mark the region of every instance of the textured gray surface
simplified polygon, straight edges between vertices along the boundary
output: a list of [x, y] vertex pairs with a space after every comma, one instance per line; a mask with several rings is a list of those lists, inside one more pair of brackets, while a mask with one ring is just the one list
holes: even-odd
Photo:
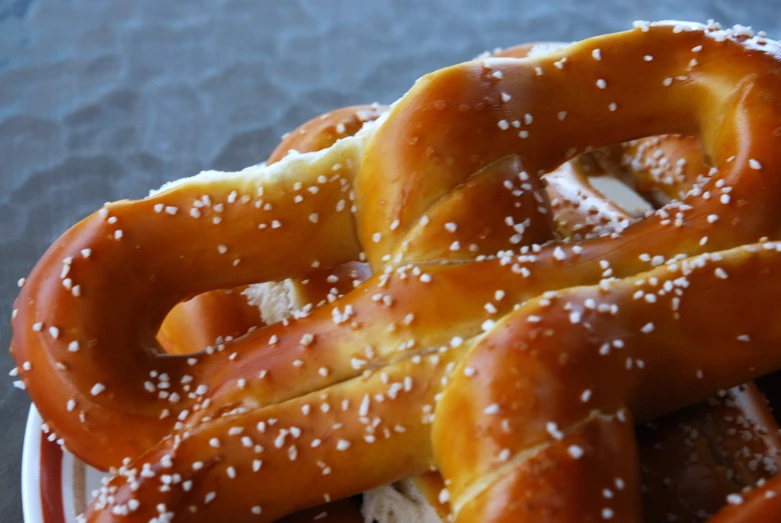
[[[423, 1], [268, 1], [144, 0], [124, 1], [0, 0], [0, 312], [10, 313], [18, 278], [27, 274], [47, 246], [69, 226], [108, 200], [140, 197], [163, 182], [210, 168], [233, 170], [261, 161], [274, 147], [280, 134], [318, 113], [346, 104], [397, 99], [420, 74], [472, 57], [484, 49], [536, 40], [573, 40], [629, 27], [635, 19], [718, 20], [725, 24], [740, 23], [768, 31], [771, 37], [781, 37], [781, 25], [775, 0], [765, 2], [650, 0], [567, 0], [472, 2], [465, 0]], [[21, 448], [28, 399], [10, 386], [10, 379], [0, 381], [0, 523], [21, 521], [19, 486]], [[0, 345], [7, 346], [11, 335], [7, 320], [0, 322]], [[0, 355], [2, 375], [14, 366], [5, 350]]]

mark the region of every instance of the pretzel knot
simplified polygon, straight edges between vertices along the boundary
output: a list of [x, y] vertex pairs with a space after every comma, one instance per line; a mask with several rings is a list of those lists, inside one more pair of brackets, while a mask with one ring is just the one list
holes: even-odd
[[[12, 348], [31, 396], [49, 425], [80, 458], [117, 473], [85, 514], [88, 521], [265, 521], [437, 467], [445, 479], [455, 521], [640, 521], [639, 475], [632, 421], [649, 420], [781, 367], [780, 328], [767, 318], [767, 303], [781, 292], [778, 278], [781, 177], [777, 171], [781, 50], [775, 41], [699, 25], [662, 23], [591, 39], [534, 58], [488, 58], [450, 67], [423, 77], [385, 116], [320, 152], [289, 155], [277, 163], [232, 174], [207, 173], [171, 184], [143, 201], [111, 203], [63, 234], [34, 269], [18, 300]], [[559, 243], [541, 176], [581, 153], [636, 138], [669, 133], [698, 135], [713, 169], [676, 202], [600, 237]], [[164, 355], [154, 339], [165, 314], [182, 299], [208, 291], [298, 276], [361, 258], [364, 253], [375, 275], [342, 298], [291, 321], [269, 325], [216, 348], [192, 355]], [[747, 505], [778, 514], [775, 497], [755, 494]]]

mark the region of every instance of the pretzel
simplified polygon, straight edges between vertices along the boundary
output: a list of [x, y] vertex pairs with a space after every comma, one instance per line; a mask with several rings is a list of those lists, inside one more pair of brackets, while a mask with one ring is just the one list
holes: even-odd
[[[777, 340], [776, 329], [763, 327], [760, 318], [738, 318], [740, 312], [758, 312], [763, 307], [761, 298], [770, 298], [777, 289], [772, 277], [762, 269], [780, 262], [779, 243], [749, 245], [685, 260], [676, 267], [667, 266], [608, 285], [567, 289], [550, 298], [535, 299], [505, 318], [479, 344], [462, 365], [475, 370], [471, 379], [456, 370], [438, 407], [433, 436], [434, 450], [444, 476], [451, 480], [449, 488], [458, 521], [504, 520], [509, 521], [567, 521], [577, 516], [639, 522], [639, 472], [636, 459], [625, 459], [636, 452], [630, 418], [643, 421], [707, 395], [708, 391], [741, 379], [735, 372], [751, 377], [776, 368], [779, 357], [771, 349]], [[685, 321], [678, 320], [670, 305], [677, 296], [665, 294], [659, 306], [630, 298], [639, 290], [657, 295], [665, 284], [683, 279], [687, 283], [678, 313]], [[615, 315], [589, 311], [586, 300], [607, 299], [621, 304]], [[583, 312], [579, 328], [555, 329], [567, 323], [575, 310]], [[719, 269], [746, 284], [741, 290], [718, 277]], [[736, 319], [722, 329], [713, 329], [713, 317]], [[497, 514], [497, 499], [513, 499]], [[666, 393], [659, 394], [657, 383], [663, 374]], [[606, 488], [613, 494], [601, 495]]]
[[[710, 402], [663, 420], [641, 440], [641, 461], [644, 465], [644, 503], [646, 520], [654, 521], [676, 517], [684, 521], [720, 506], [727, 495], [735, 492], [738, 486], [749, 485], [776, 472], [779, 446], [778, 429], [755, 386], [750, 384], [728, 392], [729, 406], [721, 398], [711, 398]], [[623, 229], [631, 218], [625, 211], [608, 200], [589, 184], [587, 176], [602, 175], [607, 170], [658, 205], [683, 197], [709, 169], [703, 165], [697, 138], [668, 135], [637, 140], [603, 150], [609, 153], [596, 155], [598, 166], [586, 155], [565, 164], [545, 176], [558, 227], [567, 236], [577, 232], [589, 234], [598, 223]], [[437, 500], [444, 485], [437, 476], [429, 474], [417, 483], [444, 520], [448, 504]], [[507, 49], [493, 55], [522, 58], [539, 48], [541, 44], [527, 44]], [[624, 155], [623, 163], [617, 166], [605, 161], [617, 152]], [[542, 44], [542, 52], [548, 52], [553, 48], [564, 48], [567, 44]], [[715, 425], [708, 434], [697, 433], [695, 426], [711, 425]], [[697, 455], [692, 455], [692, 439], [701, 441]], [[746, 426], [732, 425], [728, 420], [740, 420], [743, 425], [749, 420], [756, 420]], [[718, 447], [725, 457], [709, 455]], [[724, 464], [724, 457], [733, 460], [734, 466]], [[750, 455], [745, 453], [747, 443], [753, 447]], [[661, 461], [659, 446], [664, 446]], [[706, 462], [707, 457], [718, 461]]]
[[[349, 263], [330, 270], [314, 270], [302, 280], [288, 280], [282, 284], [262, 284], [234, 290], [227, 294], [223, 291], [207, 292], [175, 307], [167, 316], [157, 336], [168, 353], [190, 353], [212, 344], [218, 344], [263, 323], [255, 315], [244, 313], [248, 298], [251, 305], [260, 307], [265, 322], [273, 323], [304, 309], [323, 304], [327, 297], [342, 295], [352, 288], [352, 281], [368, 278], [368, 267], [361, 263]], [[569, 226], [584, 224], [579, 229], [591, 229], [599, 220], [593, 220], [591, 206], [603, 206], [609, 210], [612, 205], [602, 197], [598, 198], [583, 175], [580, 167], [566, 165], [546, 176], [548, 192], [561, 199], [561, 203], [554, 203], [554, 214], [560, 231]], [[362, 120], [376, 119], [380, 114], [379, 110], [365, 117], [365, 110], [375, 108], [364, 106], [343, 108], [313, 119], [287, 135], [269, 159], [268, 164], [274, 163], [285, 156], [289, 151], [308, 152], [332, 145], [337, 135], [334, 130], [347, 122], [345, 134], [352, 135], [360, 129], [355, 125], [349, 125], [356, 117]], [[442, 481], [437, 473], [431, 473], [413, 481], [410, 487], [419, 491], [432, 507], [438, 507], [443, 520], [448, 505], [437, 503]], [[277, 296], [286, 302], [282, 308], [278, 303], [268, 304]], [[280, 307], [285, 314], [279, 316]], [[567, 199], [576, 196], [577, 201]]]
[[[779, 463], [778, 454], [781, 445], [776, 424], [756, 386], [751, 383], [731, 390], [702, 404], [662, 419], [640, 437], [640, 460], [643, 472], [644, 518], [648, 521], [676, 520], [687, 521], [717, 509], [728, 495], [775, 474]], [[652, 204], [659, 206], [684, 197], [708, 172], [696, 137], [672, 135], [640, 139], [603, 149], [568, 162], [545, 177], [556, 215], [558, 228], [573, 234], [591, 234], [597, 224], [621, 230], [632, 218], [591, 186], [586, 177], [610, 173], [639, 193]], [[493, 56], [519, 58], [563, 48], [568, 44], [548, 43], [521, 45], [497, 52]], [[568, 206], [557, 208], [557, 200], [563, 200]], [[584, 207], [591, 210], [588, 215], [581, 212]]]
[[[107, 236], [117, 225], [96, 214], [64, 235], [33, 272], [18, 301], [13, 353], [22, 364], [22, 378], [47, 419], [67, 443], [98, 462], [115, 463], [125, 453], [143, 456], [120, 471], [86, 515], [90, 521], [107, 521], [126, 510], [137, 520], [170, 519], [169, 509], [188, 510], [189, 521], [220, 518], [265, 520], [425, 470], [436, 462], [446, 477], [457, 521], [513, 517], [518, 504], [483, 503], [499, 490], [493, 485], [468, 498], [461, 488], [491, 468], [473, 463], [458, 441], [447, 441], [443, 420], [461, 403], [463, 410], [449, 420], [462, 426], [451, 440], [474, 432], [467, 415], [496, 387], [469, 389], [491, 375], [492, 354], [510, 351], [493, 377], [502, 383], [519, 354], [543, 354], [549, 338], [534, 339], [534, 351], [521, 352], [489, 344], [512, 327], [523, 340], [533, 310], [553, 324], [566, 325], [574, 316], [561, 299], [546, 307], [540, 293], [560, 288], [559, 298], [593, 296], [606, 334], [637, 319], [625, 314], [646, 303], [632, 298], [641, 271], [662, 260], [732, 247], [775, 234], [772, 152], [776, 60], [761, 48], [776, 49], [775, 42], [694, 26], [661, 24], [585, 41], [560, 52], [532, 59], [470, 62], [423, 77], [383, 120], [319, 154], [303, 155], [233, 177], [206, 175], [176, 184], [144, 201], [107, 206], [129, 234]], [[690, 194], [683, 203], [627, 227], [623, 233], [568, 245], [551, 244], [477, 261], [443, 252], [444, 236], [466, 242], [476, 237], [468, 222], [426, 230], [424, 215], [434, 224], [466, 210], [485, 210], [486, 203], [472, 200], [491, 193], [490, 180], [523, 168], [529, 179], [587, 148], [663, 132], [692, 132], [701, 128], [703, 145], [720, 171], [704, 183], [735, 199], [731, 228], [717, 227], [711, 219], [728, 204]], [[313, 261], [334, 265], [355, 256], [362, 247], [377, 274], [344, 298], [293, 323], [259, 329], [213, 353], [196, 356], [185, 368], [186, 358], [159, 358], [136, 342], [139, 333], [150, 332], [182, 294], [302, 274]], [[259, 242], [241, 243], [243, 265], [223, 262], [205, 247], [213, 241], [247, 239], [264, 216], [248, 203], [224, 209], [222, 237], [185, 219], [160, 231], [154, 205], [192, 200], [208, 180], [211, 202], [227, 201], [236, 185], [251, 193], [262, 180], [277, 219], [301, 227], [296, 239], [268, 234]], [[677, 378], [664, 402], [650, 402], [651, 393], [629, 397], [636, 418], [646, 420], [778, 367], [772, 352], [741, 341], [741, 351], [701, 355], [702, 349], [687, 343], [685, 349], [702, 357], [706, 377], [692, 385], [691, 360], [665, 369]], [[748, 283], [738, 288], [714, 276], [713, 266], [693, 270], [691, 288], [716, 282], [724, 298], [775, 292], [772, 280], [757, 270], [775, 263], [775, 243], [721, 253], [722, 269]], [[291, 180], [313, 183], [338, 162], [352, 174], [361, 160], [355, 183], [358, 242], [348, 221], [331, 206], [340, 194], [327, 183], [293, 212], [278, 200]], [[188, 373], [209, 398], [171, 406], [172, 414], [155, 425], [162, 401], [142, 401], [120, 384], [142, 377], [153, 364], [175, 384]], [[91, 271], [81, 270], [82, 260], [65, 263], [84, 286], [76, 310], [49, 306], [75, 297], [62, 291], [61, 259], [86, 247], [114, 264]], [[103, 336], [84, 346], [77, 378], [64, 379], [48, 362], [67, 355], [58, 330], [47, 333], [39, 321], [70, 335], [92, 329]], [[45, 398], [61, 399], [74, 386], [92, 417], [102, 408], [113, 417], [99, 421], [107, 431], [85, 444], [88, 431]], [[633, 451], [631, 425], [607, 414], [583, 422], [587, 437], [607, 449], [611, 443]], [[504, 132], [495, 112], [478, 109], [487, 102], [509, 116], [536, 113], [526, 138]], [[546, 206], [525, 206], [528, 238], [542, 238], [552, 227]], [[736, 326], [753, 328], [759, 340], [772, 338], [771, 325], [760, 324], [759, 304], [744, 302]], [[583, 89], [604, 74], [622, 118], [604, 118], [605, 88], [586, 101]], [[116, 281], [114, 292], [125, 298], [115, 317], [99, 313], [117, 302], [100, 293], [99, 281]], [[733, 313], [739, 300], [698, 299], [699, 309]], [[202, 240], [168, 256], [158, 249], [178, 236]], [[191, 489], [180, 488], [140, 472], [169, 470]], [[623, 70], [636, 63], [637, 75], [617, 76], [604, 68], [609, 58]], [[534, 416], [521, 420], [532, 440], [543, 420]], [[684, 336], [668, 310], [660, 329]], [[601, 292], [623, 296], [615, 317]], [[605, 262], [621, 281], [588, 287], [607, 275]], [[200, 405], [175, 428], [176, 409]], [[670, 264], [653, 270], [660, 282], [676, 273]], [[129, 420], [138, 428], [134, 442], [119, 430]], [[253, 430], [249, 448], [230, 429]], [[636, 515], [637, 503], [626, 502], [613, 513]], [[97, 375], [112, 377], [109, 390], [91, 384]], [[605, 469], [620, 463], [636, 470], [636, 461], [602, 460]], [[746, 106], [756, 107], [748, 119], [729, 117]], [[468, 379], [466, 361], [487, 365]], [[100, 357], [105, 337], [117, 361]], [[657, 351], [673, 362], [683, 347]], [[737, 79], [743, 83], [728, 93], [716, 87]], [[690, 49], [703, 45], [699, 63], [691, 64]], [[263, 465], [255, 467], [256, 444], [264, 447]], [[666, 79], [684, 75], [691, 76], [667, 90]], [[206, 204], [195, 214], [210, 219], [215, 212]], [[731, 348], [735, 338], [721, 338], [713, 346]], [[403, 401], [375, 401], [391, 391]], [[302, 212], [318, 212], [318, 219], [306, 224]], [[468, 443], [490, 448], [483, 434]], [[714, 69], [716, 61], [729, 60], [730, 70]], [[752, 140], [735, 141], [735, 126]], [[361, 405], [336, 411], [344, 399]], [[577, 499], [568, 499], [565, 509], [580, 510]], [[643, 53], [655, 53], [658, 60], [642, 63]], [[644, 104], [631, 106], [632, 96], [643, 96]], [[108, 280], [111, 266], [123, 279]], [[557, 119], [556, 107], [566, 107], [567, 115]], [[231, 488], [215, 490], [235, 475]], [[198, 264], [179, 261], [198, 254]], [[139, 243], [122, 249], [122, 238]], [[636, 474], [624, 483], [628, 493]], [[680, 316], [692, 307], [683, 301]], [[756, 171], [763, 171], [761, 192]], [[362, 377], [364, 367], [378, 369]], [[267, 345], [276, 335], [279, 347]]]
[[[262, 324], [264, 320], [278, 321], [281, 317], [273, 312], [270, 318], [259, 318], [254, 307], [247, 307], [247, 297], [250, 303], [263, 309], [261, 302], [272, 292], [273, 285], [262, 284], [255, 287], [206, 292], [174, 307], [160, 327], [157, 338], [166, 351], [172, 353], [191, 353], [236, 337]], [[579, 158], [577, 162], [568, 162], [545, 176], [547, 194], [552, 201], [557, 229], [562, 235], [583, 234], [607, 227], [621, 228], [631, 217], [590, 185], [586, 174], [600, 168]], [[332, 146], [338, 139], [354, 135], [365, 122], [374, 121], [387, 111], [387, 107], [375, 105], [345, 107], [316, 117], [287, 134], [265, 163], [271, 165], [291, 153], [314, 152]], [[289, 309], [301, 309], [310, 304], [318, 304], [327, 294], [321, 290], [336, 288], [338, 296], [350, 289], [344, 283], [351, 272], [357, 271], [364, 280], [368, 271], [362, 264], [352, 263], [336, 271], [313, 271], [303, 282], [288, 279], [286, 295], [292, 297], [294, 303], [289, 304]], [[508, 49], [504, 56], [525, 57], [535, 46], [530, 44]], [[336, 285], [330, 285], [329, 279], [336, 279]]]
[[[245, 334], [250, 328], [260, 326], [265, 318], [258, 317], [258, 307], [248, 307], [245, 293], [253, 305], [259, 306], [263, 289], [241, 288], [206, 292], [174, 307], [163, 323], [158, 334], [158, 340], [167, 352], [176, 353], [197, 352], [212, 344], [219, 345], [223, 339], [230, 339]], [[329, 147], [339, 139], [352, 136], [367, 122], [377, 120], [388, 108], [374, 104], [345, 107], [314, 118], [287, 135], [270, 156], [266, 163], [270, 165], [276, 163], [290, 153], [315, 152]], [[339, 295], [353, 287], [345, 285], [345, 277], [349, 277], [351, 272], [358, 271], [358, 276], [366, 277], [364, 268], [351, 264], [341, 270], [333, 271], [314, 270], [308, 277], [307, 283], [293, 282], [290, 294], [295, 296], [297, 303], [291, 304], [297, 308], [320, 301], [327, 293], [322, 292], [323, 287], [336, 288]], [[328, 282], [329, 277], [337, 277], [337, 282]]]
[[[227, 294], [222, 291], [208, 292], [174, 308], [163, 323], [158, 338], [169, 353], [194, 352], [214, 342], [222, 343], [223, 338], [236, 337], [237, 330], [242, 333], [261, 324], [254, 316], [242, 313], [246, 306], [248, 296], [251, 304], [259, 306], [267, 323], [278, 321], [300, 310], [323, 304], [335, 288], [339, 297], [349, 289], [344, 283], [355, 281], [357, 275], [362, 280], [368, 276], [366, 264], [349, 263], [332, 270], [315, 270], [303, 280], [287, 280], [282, 287], [282, 301], [290, 301], [282, 308], [285, 314], [280, 316], [265, 300], [281, 293], [277, 284], [260, 284], [241, 291], [237, 289]], [[599, 227], [611, 226], [618, 227], [632, 218], [591, 186], [585, 174], [598, 168], [582, 159], [565, 164], [545, 176], [547, 194], [552, 200], [553, 216], [559, 233], [569, 237], [571, 231], [589, 233]], [[268, 164], [277, 162], [292, 150], [296, 152], [308, 152], [331, 146], [338, 135], [336, 128], [346, 129], [342, 136], [355, 134], [360, 128], [349, 122], [375, 120], [385, 109], [363, 106], [343, 108], [315, 118], [288, 134], [269, 159]], [[449, 504], [438, 501], [442, 486], [441, 477], [434, 472], [412, 480], [410, 487], [418, 491], [439, 514], [445, 520]], [[237, 321], [244, 320], [243, 329], [234, 327]], [[368, 116], [364, 112], [374, 109]], [[205, 329], [207, 333], [197, 337]]]

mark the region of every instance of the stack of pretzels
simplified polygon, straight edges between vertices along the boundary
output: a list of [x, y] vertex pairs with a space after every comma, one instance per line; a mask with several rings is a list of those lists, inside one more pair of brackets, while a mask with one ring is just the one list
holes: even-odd
[[[334, 521], [393, 520], [476, 522], [710, 521], [714, 523], [768, 522], [781, 520], [781, 435], [765, 396], [776, 397], [771, 373], [781, 368], [781, 323], [773, 316], [781, 285], [781, 45], [745, 28], [670, 22], [641, 23], [632, 30], [567, 45], [523, 45], [425, 75], [393, 106], [352, 106], [315, 118], [287, 136], [265, 164], [236, 173], [207, 172], [168, 184], [143, 200], [110, 203], [69, 230], [49, 249], [27, 279], [14, 309], [12, 349], [22, 381], [56, 440], [87, 463], [113, 473], [81, 519], [92, 522]], [[640, 216], [608, 199], [590, 182], [597, 176], [613, 176], [640, 194], [653, 208]]]

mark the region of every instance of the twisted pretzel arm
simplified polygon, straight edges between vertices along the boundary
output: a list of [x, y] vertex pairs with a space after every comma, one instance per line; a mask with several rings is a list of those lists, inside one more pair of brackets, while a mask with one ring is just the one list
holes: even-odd
[[[155, 473], [130, 482], [121, 472], [107, 487], [86, 513], [86, 521], [113, 521], [112, 508], [119, 505], [121, 511], [132, 505], [131, 499], [142, 500], [131, 516], [139, 522], [155, 516], [160, 503], [176, 513], [187, 512], [187, 521], [213, 521], [228, 513], [233, 521], [248, 520], [272, 521], [291, 512], [354, 494], [374, 485], [386, 484], [410, 474], [420, 473], [432, 466], [430, 444], [419, 444], [428, 441], [431, 415], [421, 411], [421, 405], [432, 404], [441, 387], [438, 379], [459, 353], [441, 354], [439, 359], [425, 358], [418, 363], [406, 360], [371, 376], [334, 385], [324, 392], [314, 392], [236, 416], [220, 417], [192, 428], [186, 439], [172, 438], [165, 440], [144, 456], [134, 468], [151, 470]], [[177, 475], [180, 481], [169, 490], [160, 491], [161, 474]], [[390, 389], [392, 398], [382, 401], [373, 400], [379, 395], [387, 394]], [[240, 433], [230, 436], [232, 428], [241, 428]], [[356, 397], [356, 387], [365, 395]]]
[[[475, 369], [471, 378], [456, 370], [437, 409], [433, 438], [436, 458], [449, 486], [457, 521], [570, 521], [586, 515], [596, 518], [612, 513], [619, 521], [640, 521], [634, 490], [610, 496], [584, 496], [569, 489], [553, 488], [562, 481], [580, 481], [590, 489], [613, 489], [616, 477], [636, 487], [638, 470], [627, 470], [627, 456], [635, 455], [630, 415], [621, 410], [625, 405], [641, 423], [705, 398], [711, 391], [725, 388], [771, 371], [781, 363], [778, 326], [765, 321], [761, 313], [781, 288], [774, 271], [781, 266], [781, 244], [751, 245], [692, 259], [604, 286], [572, 288], [550, 297], [533, 300], [501, 321], [470, 354], [461, 366]], [[618, 304], [618, 311], [599, 313], [586, 303]], [[656, 303], [633, 299], [638, 290], [658, 296]], [[509, 498], [520, 500], [516, 504], [502, 505]], [[588, 436], [602, 426], [606, 433]], [[500, 515], [494, 511], [495, 506], [507, 507]], [[682, 293], [664, 292], [671, 285]], [[720, 270], [729, 274], [729, 279], [720, 278]], [[573, 314], [579, 315], [579, 321], [573, 324]]]
[[[578, 239], [593, 233], [599, 233], [607, 229], [619, 230], [626, 226], [632, 218], [626, 211], [591, 185], [587, 177], [605, 173], [602, 167], [587, 156], [581, 156], [563, 164], [545, 176], [546, 188], [554, 213], [554, 218], [560, 235], [567, 238], [577, 235]], [[494, 57], [513, 58], [526, 58], [565, 48], [569, 44], [559, 43], [533, 43], [516, 46], [494, 53]], [[519, 119], [511, 125], [519, 129], [528, 121], [525, 114], [523, 119]], [[634, 172], [626, 172], [626, 177], [633, 181]], [[527, 125], [533, 124], [533, 117], [529, 112], [531, 120]]]
[[[725, 39], [720, 42], [703, 29], [679, 25], [687, 28], [671, 35], [673, 26], [652, 26], [647, 33], [639, 30], [587, 40], [556, 52], [525, 60], [497, 59], [454, 66], [422, 78], [404, 99], [394, 106], [385, 124], [372, 136], [356, 185], [359, 235], [372, 265], [380, 264], [382, 256], [397, 243], [405, 230], [435, 201], [483, 165], [510, 154], [520, 154], [526, 173], [547, 172], [571, 156], [630, 138], [674, 132], [700, 134], [704, 150], [719, 169], [711, 184], [722, 178], [730, 189], [729, 204], [721, 204], [721, 197], [697, 202], [697, 215], [680, 208], [690, 228], [684, 233], [674, 226], [676, 216], [660, 216], [628, 226], [626, 233], [634, 238], [647, 238], [642, 247], [625, 245], [627, 258], [665, 249], [664, 244], [675, 243], [681, 252], [697, 252], [702, 236], [708, 236], [710, 250], [741, 243], [741, 238], [757, 238], [776, 233], [777, 209], [767, 198], [778, 191], [778, 180], [769, 174], [779, 110], [770, 93], [777, 92], [777, 63], [772, 55], [773, 43], [762, 46]], [[717, 215], [750, 201], [739, 223], [729, 228], [708, 221], [710, 214]], [[525, 114], [533, 115], [524, 138], [511, 126], [502, 132], [502, 123], [523, 119]], [[383, 234], [378, 243], [370, 242], [373, 235], [398, 220], [400, 226]], [[761, 176], [739, 176], [748, 170], [748, 161], [764, 170]], [[601, 48], [602, 60], [593, 60], [592, 50]], [[722, 60], [734, 61], [735, 67], [725, 71]], [[683, 202], [689, 204], [698, 199], [690, 194]], [[643, 55], [654, 55], [654, 61], [644, 62]], [[617, 111], [609, 111], [610, 103], [617, 103]], [[503, 102], [502, 92], [512, 97]], [[699, 62], [690, 67], [695, 54]]]
[[[680, 519], [687, 520], [717, 511], [728, 496], [778, 471], [780, 440], [777, 425], [762, 396], [752, 382], [709, 399], [704, 403], [663, 419], [640, 437], [640, 460], [643, 472], [644, 517], [649, 521]], [[697, 136], [664, 135], [640, 139], [603, 149], [569, 162], [546, 176], [559, 230], [566, 229], [569, 222], [574, 222], [569, 233], [587, 233], [601, 222], [617, 230], [623, 229], [631, 219], [623, 210], [605, 205], [605, 199], [591, 187], [586, 175], [610, 173], [658, 207], [683, 198], [708, 176], [709, 168], [705, 165]], [[523, 58], [536, 49], [532, 44], [508, 49], [494, 56]], [[582, 215], [583, 207], [590, 208], [592, 214]], [[563, 209], [557, 205], [560, 201], [566, 202]], [[584, 206], [576, 205], [582, 197]], [[567, 44], [556, 44], [560, 49]], [[543, 51], [552, 49], [550, 44]]]
[[[399, 243], [398, 248], [382, 257], [382, 263], [392, 266], [406, 262], [449, 263], [478, 259], [510, 249], [544, 243], [553, 239], [555, 230], [553, 217], [542, 180], [537, 177], [527, 177], [523, 171], [523, 166], [516, 156], [508, 156], [473, 173], [461, 184], [432, 204], [423, 218], [411, 226]], [[367, 253], [379, 243], [373, 241], [383, 235], [372, 237], [372, 247], [366, 247]], [[397, 226], [395, 222], [387, 228], [391, 235]]]
[[[693, 136], [663, 135], [634, 140], [595, 151], [578, 159], [586, 160], [585, 165], [592, 171], [591, 175], [609, 173], [636, 191], [652, 204], [660, 207], [674, 200], [682, 200], [695, 185], [708, 174], [709, 168], [705, 165], [698, 138]], [[565, 48], [570, 44], [557, 43], [541, 45], [529, 44], [512, 47], [494, 54], [499, 57], [524, 58], [528, 56]], [[615, 104], [608, 107], [609, 111], [617, 111], [619, 107]], [[655, 57], [646, 54], [643, 59], [651, 62]], [[611, 208], [606, 208], [606, 217], [610, 217]], [[594, 57], [601, 59], [601, 48]], [[583, 184], [593, 190], [587, 181]], [[596, 190], [597, 199], [603, 199]]]

